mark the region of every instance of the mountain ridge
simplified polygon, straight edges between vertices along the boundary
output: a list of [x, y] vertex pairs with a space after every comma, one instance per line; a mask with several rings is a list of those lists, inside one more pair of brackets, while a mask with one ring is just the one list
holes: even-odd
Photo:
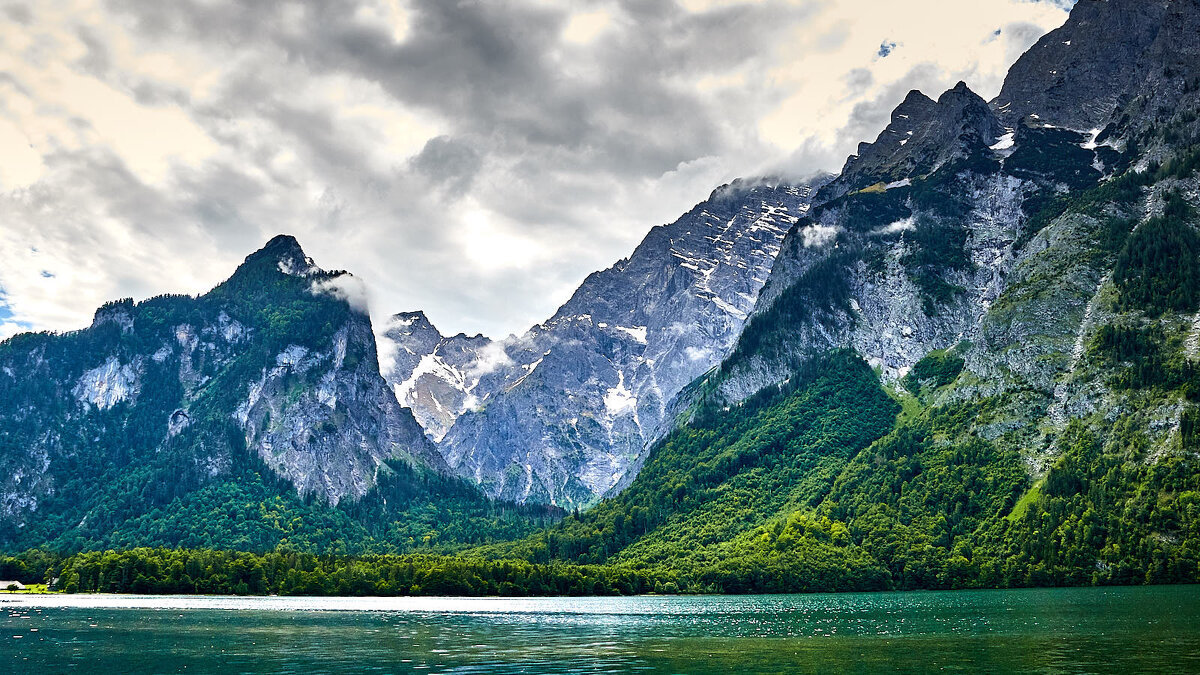
[[668, 399], [698, 374], [711, 367], [729, 347], [750, 308], [790, 219], [805, 213], [812, 187], [765, 180], [739, 181], [716, 188], [708, 198], [671, 225], [653, 227], [632, 254], [609, 268], [590, 274], [571, 298], [547, 320], [523, 334], [498, 341], [462, 336], [444, 337], [409, 314], [397, 315], [398, 326], [383, 333], [394, 338], [397, 368], [387, 375], [402, 401], [417, 409], [417, 415], [457, 474], [476, 482], [491, 496], [522, 501], [547, 501], [563, 506], [586, 506], [607, 493], [637, 461], [658, 428]]

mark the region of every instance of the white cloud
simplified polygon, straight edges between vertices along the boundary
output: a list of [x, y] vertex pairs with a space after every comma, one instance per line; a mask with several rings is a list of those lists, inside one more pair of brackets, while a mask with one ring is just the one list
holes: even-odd
[[910, 216], [874, 230], [871, 234], [882, 235], [894, 234], [907, 231], [912, 231], [916, 229], [916, 223], [914, 218]]
[[477, 352], [477, 360], [468, 373], [469, 378], [476, 379], [500, 369], [512, 366], [513, 362], [507, 352], [507, 341], [503, 342], [493, 342], [486, 345]]
[[[594, 0], [571, 7], [544, 0], [450, 3], [439, 0], [333, 0], [329, 3], [110, 2], [63, 0], [0, 10], [0, 251], [0, 336], [12, 333], [18, 321], [35, 329], [74, 329], [89, 322], [95, 307], [111, 298], [174, 292], [201, 293], [222, 280], [249, 253], [279, 231], [293, 233], [320, 266], [351, 270], [368, 287], [374, 317], [420, 308], [445, 332], [518, 333], [553, 313], [587, 274], [627, 255], [652, 226], [673, 220], [722, 182], [767, 171], [837, 169], [858, 141], [873, 137], [910, 86], [936, 94], [961, 78], [989, 98], [1020, 51], [1066, 17], [1058, 4], [1024, 0], [815, 2], [811, 0], [686, 0], [684, 5]], [[883, 43], [899, 45], [884, 59], [878, 54]]]
[[369, 312], [368, 295], [365, 284], [355, 276], [348, 274], [344, 274], [334, 277], [312, 281], [311, 292], [316, 295], [327, 294], [346, 302], [355, 310], [365, 313]]
[[819, 248], [831, 244], [836, 240], [839, 229], [834, 226], [812, 225], [801, 230], [803, 238], [803, 244], [805, 248]]

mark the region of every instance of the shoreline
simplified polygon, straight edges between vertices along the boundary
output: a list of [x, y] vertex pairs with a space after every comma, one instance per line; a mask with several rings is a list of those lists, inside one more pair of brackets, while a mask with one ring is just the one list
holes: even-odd
[[[0, 594], [0, 604], [24, 604], [28, 606], [129, 609], [163, 608], [220, 609], [258, 609], [216, 606], [209, 607], [189, 606], [194, 603], [219, 605], [232, 603], [295, 604], [311, 603], [332, 605], [345, 604], [398, 604], [419, 605], [428, 603], [499, 604], [517, 605], [548, 602], [571, 602], [598, 604], [616, 601], [661, 601], [733, 599], [757, 599], [764, 600], [798, 598], [817, 600], [824, 598], [879, 598], [891, 596], [1017, 594], [1035, 594], [1051, 592], [1084, 593], [1108, 591], [1165, 588], [1200, 588], [1200, 583], [1168, 584], [1061, 586], [1010, 588], [924, 589], [868, 591], [843, 591], [748, 594], [680, 594], [592, 595], [485, 596], [445, 595], [396, 596], [364, 595], [278, 595], [71, 593], [61, 592], [33, 593], [10, 593], [12, 599]], [[315, 607], [311, 608], [293, 608], [299, 611], [367, 611], [361, 607]], [[90, 600], [120, 600], [119, 604], [105, 605]], [[35, 600], [53, 600], [47, 604]], [[190, 605], [186, 607], [173, 607], [169, 605]], [[427, 611], [445, 611], [434, 608]], [[82, 602], [69, 602], [75, 598]]]

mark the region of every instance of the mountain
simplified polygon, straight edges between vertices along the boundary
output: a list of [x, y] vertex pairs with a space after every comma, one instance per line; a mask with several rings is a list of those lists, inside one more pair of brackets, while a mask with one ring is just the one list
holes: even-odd
[[935, 102], [919, 91], [911, 91], [900, 105], [893, 111], [890, 123], [874, 142], [860, 144], [857, 154], [849, 158], [840, 175], [824, 188], [819, 199], [823, 201], [842, 196], [851, 190], [864, 188], [876, 184], [887, 185], [930, 173], [952, 161], [974, 157], [984, 152], [1004, 131], [985, 101], [960, 82], [957, 86], [946, 92]]
[[[1005, 372], [1045, 387], [1063, 366], [1028, 352], [1052, 339], [1063, 343], [1071, 357], [1081, 328], [1061, 322], [1077, 322], [1114, 263], [1115, 251], [1087, 253], [1097, 260], [1079, 261], [1081, 241], [1062, 242], [1054, 237], [1070, 212], [1101, 222], [1074, 224], [1075, 237], [1093, 237], [1114, 218], [1146, 220], [1161, 204], [1171, 181], [1150, 189], [1138, 182], [1162, 182], [1159, 176], [1145, 176], [1148, 163], [1188, 151], [1194, 130], [1198, 64], [1180, 56], [1195, 53], [1195, 33], [1168, 29], [1197, 20], [1193, 3], [1079, 2], [1064, 26], [1049, 34], [1013, 65], [1000, 96], [987, 107], [961, 84], [934, 103], [911, 93], [880, 137], [848, 160], [845, 170], [818, 194], [810, 213], [789, 232], [745, 332], [719, 374], [695, 392], [735, 402], [785, 377], [797, 361], [832, 348], [851, 347], [889, 376], [901, 377], [929, 352], [970, 344], [979, 362], [1003, 359]], [[1055, 69], [1089, 70], [1089, 58], [1104, 61], [1103, 68], [1158, 73], [1153, 78], [1129, 78], [1123, 89], [1098, 81], [1068, 97], [1057, 79], [1029, 75]], [[1041, 270], [1042, 292], [1059, 289], [1061, 305], [1013, 308], [1011, 299], [1035, 267]], [[927, 132], [903, 145], [897, 143], [910, 117], [923, 116], [925, 129], [967, 130], [948, 134]], [[1169, 107], [1158, 106], [1152, 120], [1131, 117], [1127, 109], [1145, 107], [1148, 84]], [[1107, 108], [1107, 117], [1077, 117], [1087, 104], [1101, 100], [1102, 94], [1124, 102]], [[1151, 26], [1113, 37], [1104, 32], [1125, 21]], [[1027, 102], [1045, 101], [1046, 109], [1027, 109], [1016, 119], [1015, 91]], [[1005, 343], [989, 342], [1002, 315], [1005, 322]], [[1100, 52], [1083, 48], [1096, 42], [1096, 31], [1105, 35]], [[1065, 246], [1058, 259], [1045, 249]], [[944, 105], [949, 98], [966, 104]], [[1107, 62], [1122, 57], [1126, 65]]]
[[[287, 238], [275, 240], [208, 295], [118, 302], [101, 309], [91, 329], [64, 335], [22, 335], [0, 344], [0, 451], [5, 515], [0, 544], [10, 548], [47, 543], [61, 549], [147, 544], [361, 551], [460, 551], [459, 557], [404, 559], [406, 593], [453, 568], [451, 589], [547, 593], [561, 591], [758, 592], [1200, 582], [1200, 82], [1200, 4], [1194, 0], [1079, 0], [1066, 23], [1017, 60], [996, 99], [988, 103], [962, 83], [936, 98], [910, 92], [875, 141], [861, 145], [839, 175], [804, 186], [740, 182], [722, 188], [674, 224], [653, 229], [630, 258], [590, 277], [555, 316], [519, 337], [443, 336], [420, 312], [395, 315], [384, 328], [378, 371], [368, 318], [356, 310], [349, 276], [319, 271]], [[572, 513], [486, 500], [474, 486], [503, 499], [583, 507]], [[112, 582], [79, 576], [81, 588], [122, 587]]]
[[522, 335], [499, 341], [461, 335], [443, 338], [421, 313], [396, 314], [386, 328], [393, 366], [385, 373], [402, 403], [410, 406], [451, 467], [495, 497], [569, 507], [590, 505], [611, 490], [637, 466], [648, 442], [656, 437], [669, 401], [688, 383], [717, 364], [735, 342], [789, 226], [806, 213], [813, 187], [772, 181], [738, 182], [722, 187], [674, 223], [654, 228], [628, 258], [588, 278], [553, 317]]
[[491, 549], [489, 553], [671, 571], [681, 588], [727, 592], [1173, 582], [1200, 580], [1200, 473], [1196, 469], [1200, 413], [1200, 25], [1200, 4], [1193, 1], [1080, 0], [1064, 26], [1046, 36], [1014, 65], [997, 100], [986, 103], [961, 84], [936, 100], [910, 93], [876, 142], [864, 145], [814, 197], [809, 212], [791, 227], [737, 344], [719, 366], [683, 389], [666, 416], [679, 425], [651, 450], [640, 472], [619, 495], [528, 540]]
[[479, 403], [474, 391], [480, 387], [480, 380], [487, 379], [482, 391], [492, 391], [503, 382], [496, 382], [494, 360], [507, 358], [502, 346], [481, 335], [469, 337], [464, 334], [445, 337], [431, 324], [422, 311], [397, 314], [391, 317], [383, 335], [382, 348], [389, 348], [390, 364], [385, 373], [399, 400], [410, 409], [432, 440], [439, 442], [461, 414]]
[[292, 237], [280, 235], [248, 257], [228, 280], [200, 297], [166, 295], [139, 302], [120, 300], [98, 309], [91, 327], [70, 333], [19, 334], [0, 345], [0, 543], [89, 547], [122, 543], [270, 548], [282, 542], [324, 548], [337, 541], [354, 548], [370, 547], [373, 535], [403, 545], [394, 523], [410, 518], [404, 508], [437, 504], [476, 515], [489, 513], [490, 505], [472, 489], [440, 476], [449, 470], [408, 410], [400, 406], [379, 372], [371, 321], [360, 304], [363, 288], [350, 274], [318, 269]]
[[1011, 69], [995, 102], [995, 108], [1011, 125], [1031, 115], [1038, 115], [1052, 124], [1082, 130], [1102, 128], [1111, 122], [1115, 109], [1129, 101], [1145, 84], [1154, 89], [1159, 83], [1154, 71], [1170, 66], [1170, 60], [1161, 51], [1165, 45], [1186, 46], [1187, 40], [1173, 40], [1172, 33], [1189, 29], [1187, 23], [1176, 19], [1187, 14], [1181, 7], [1185, 4], [1160, 0], [1100, 2], [1093, 1], [1077, 2], [1069, 22], [1043, 36]]

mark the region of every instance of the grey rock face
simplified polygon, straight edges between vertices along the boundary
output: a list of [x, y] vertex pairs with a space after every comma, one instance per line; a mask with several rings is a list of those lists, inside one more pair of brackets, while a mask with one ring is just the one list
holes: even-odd
[[[774, 326], [767, 339], [775, 347], [746, 351], [744, 357], [725, 364], [726, 371], [714, 379], [720, 396], [732, 404], [788, 377], [795, 364], [830, 349], [852, 347], [889, 379], [902, 378], [926, 353], [974, 339], [979, 321], [1004, 288], [1004, 277], [1013, 260], [1012, 245], [1020, 233], [1024, 219], [1020, 206], [1030, 186], [1023, 181], [1005, 175], [979, 176], [967, 174], [954, 182], [954, 188], [971, 207], [961, 219], [950, 222], [937, 213], [919, 208], [909, 196], [897, 196], [910, 210], [910, 215], [893, 220], [894, 216], [859, 223], [859, 228], [848, 227], [844, 208], [819, 209], [790, 233], [751, 321]], [[961, 254], [967, 264], [925, 270], [919, 261], [923, 248], [920, 231], [933, 238], [964, 232]], [[932, 306], [918, 279], [927, 270], [956, 290], [949, 299]], [[830, 303], [812, 290], [824, 283], [834, 283], [841, 289], [837, 302]], [[675, 403], [675, 413], [682, 413], [691, 402], [686, 397]], [[794, 311], [783, 312], [778, 306], [801, 303]]]
[[791, 223], [807, 212], [810, 186], [737, 183], [722, 188], [673, 224], [654, 228], [629, 258], [590, 276], [553, 317], [519, 337], [498, 341], [460, 336], [433, 339], [417, 314], [398, 315], [387, 334], [397, 358], [388, 380], [433, 438], [443, 434], [439, 447], [450, 466], [494, 495], [519, 501], [545, 502], [567, 507], [590, 504], [617, 485], [656, 434], [671, 399], [689, 382], [718, 363], [734, 343]]
[[[865, 144], [848, 160], [844, 173], [821, 190], [810, 214], [788, 233], [755, 309], [746, 343], [765, 331], [769, 349], [746, 346], [720, 377], [712, 380], [722, 398], [734, 403], [787, 377], [797, 363], [832, 348], [852, 347], [890, 379], [902, 377], [928, 351], [950, 347], [974, 336], [980, 318], [1003, 290], [1005, 275], [1015, 256], [1012, 248], [1027, 218], [1020, 207], [1037, 185], [1002, 172], [1008, 148], [996, 143], [1003, 131], [987, 104], [961, 83], [935, 101], [913, 91], [893, 113], [892, 122], [874, 144]], [[686, 396], [673, 405], [674, 414], [682, 414], [693, 401]], [[930, 277], [949, 295], [932, 299]]]
[[401, 404], [409, 408], [431, 439], [440, 441], [461, 413], [476, 406], [479, 400], [475, 393], [482, 379], [492, 381], [492, 375], [500, 364], [493, 360], [508, 361], [502, 347], [481, 335], [471, 337], [461, 334], [444, 338], [420, 311], [393, 315], [386, 326], [381, 347], [389, 351], [390, 362], [386, 361], [385, 374]]
[[[249, 385], [246, 397], [233, 414], [245, 433], [247, 447], [253, 449], [272, 470], [291, 481], [300, 494], [317, 494], [335, 506], [341, 499], [360, 499], [375, 483], [376, 473], [387, 459], [408, 455], [418, 461], [445, 469], [408, 412], [402, 409], [375, 368], [374, 339], [368, 319], [361, 317], [339, 328], [327, 350], [311, 351], [293, 344], [275, 357], [275, 364]], [[346, 355], [357, 352], [364, 355], [351, 364]]]
[[1029, 115], [1036, 114], [1051, 124], [1083, 130], [1104, 126], [1123, 96], [1139, 84], [1139, 59], [1159, 33], [1169, 1], [1163, 0], [1082, 0], [1076, 4], [1067, 23], [1045, 35], [1012, 66], [994, 106], [1010, 126]]

